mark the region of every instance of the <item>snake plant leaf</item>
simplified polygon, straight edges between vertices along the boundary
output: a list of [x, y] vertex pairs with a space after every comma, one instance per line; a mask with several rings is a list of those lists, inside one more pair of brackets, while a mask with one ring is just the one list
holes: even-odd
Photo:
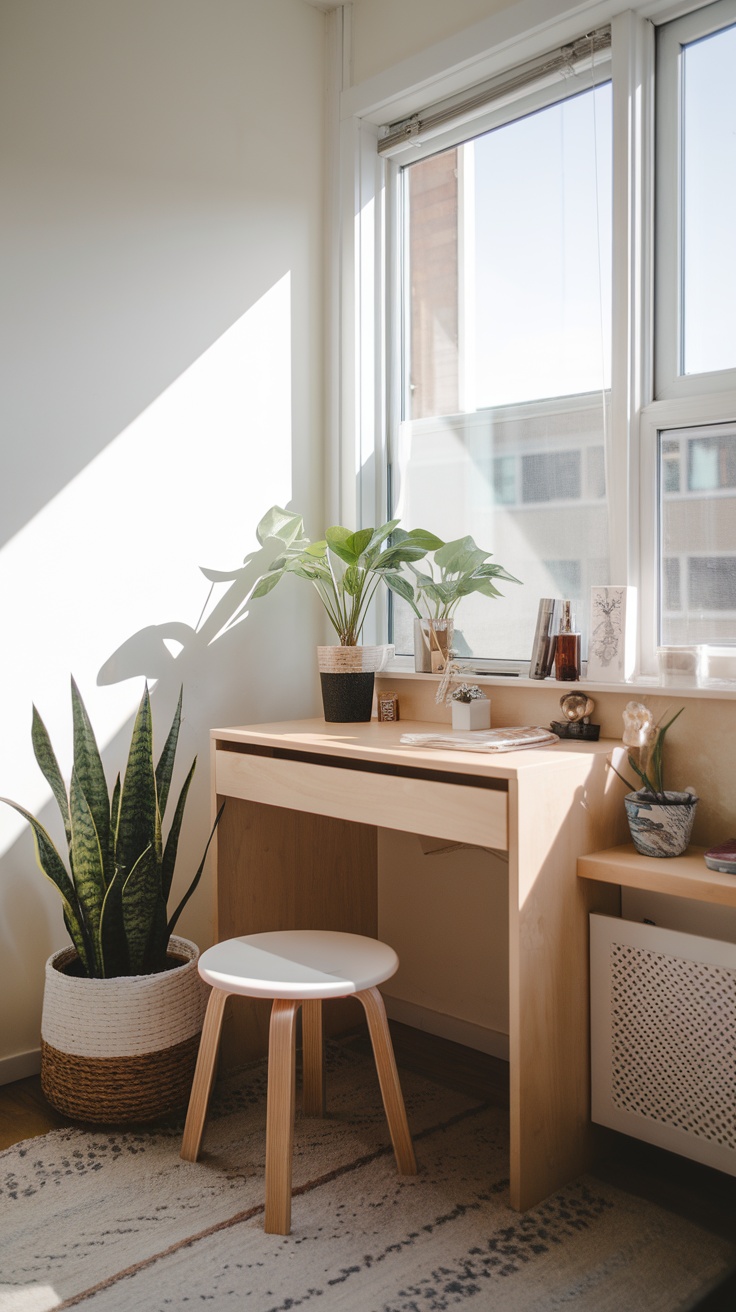
[[72, 836], [70, 854], [74, 875], [75, 888], [91, 943], [95, 975], [101, 977], [103, 968], [100, 944], [100, 918], [106, 885], [104, 867], [104, 852], [93, 814], [75, 767], [72, 772], [70, 795], [70, 812]]
[[47, 879], [57, 887], [62, 899], [66, 924], [77, 952], [86, 970], [90, 974], [91, 946], [83, 921], [76, 892], [62, 860], [51, 838], [37, 819], [23, 807], [3, 796], [0, 800], [14, 808], [32, 827], [37, 863], [40, 869]]
[[[104, 862], [108, 858], [109, 846], [110, 802], [107, 784], [99, 751], [90, 720], [76, 684], [72, 677], [71, 683], [74, 747], [74, 770], [92, 815]], [[103, 866], [103, 881], [112, 878], [113, 870]], [[76, 881], [76, 866], [74, 872]]]
[[44, 723], [34, 704], [32, 722], [32, 741], [35, 758], [55, 797], [63, 820], [67, 843], [71, 841], [71, 831], [68, 799], [66, 789], [50, 739]]
[[144, 973], [144, 964], [153, 921], [160, 896], [160, 871], [154, 847], [152, 842], [140, 855], [124, 880], [122, 890], [122, 905], [123, 921], [128, 948], [130, 973], [134, 975]]
[[118, 773], [113, 789], [110, 811], [110, 840], [108, 870], [113, 870], [113, 879], [115, 876], [115, 848], [116, 844], [120, 809], [121, 781], [120, 774]]
[[124, 925], [122, 903], [123, 878], [122, 873], [118, 868], [106, 889], [100, 916], [100, 942], [102, 962], [102, 973], [104, 978], [111, 978], [130, 974], [130, 965]]
[[157, 852], [157, 838], [160, 847], [160, 821], [157, 803], [155, 777], [153, 765], [152, 726], [149, 692], [146, 684], [134, 725], [127, 764], [122, 787], [115, 855], [116, 864], [127, 878], [143, 852], [149, 848]]
[[168, 922], [167, 931], [168, 937], [172, 934], [181, 913], [197, 887], [202, 875], [210, 845], [225, 807], [224, 801], [218, 811], [199, 866], [192, 881], [178, 906]]
[[187, 797], [196, 766], [196, 756], [180, 792], [170, 829], [167, 838], [164, 850], [161, 867], [161, 887], [164, 900], [168, 900], [171, 888], [177, 855], [178, 844]]
[[180, 689], [178, 701], [173, 721], [165, 744], [158, 762], [155, 774], [159, 814], [162, 821], [165, 814], [177, 746], [182, 714], [183, 685]]
[[143, 959], [142, 973], [147, 974], [160, 972], [166, 970], [168, 952], [169, 936], [167, 928], [167, 909], [163, 897], [159, 895], [155, 904], [149, 936]]

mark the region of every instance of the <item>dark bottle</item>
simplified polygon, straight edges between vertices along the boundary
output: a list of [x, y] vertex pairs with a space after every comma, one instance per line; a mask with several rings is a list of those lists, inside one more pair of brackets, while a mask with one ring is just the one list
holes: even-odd
[[567, 600], [562, 602], [562, 610], [559, 633], [557, 637], [555, 652], [555, 678], [560, 681], [579, 681], [581, 673], [581, 634], [572, 630], [571, 602]]

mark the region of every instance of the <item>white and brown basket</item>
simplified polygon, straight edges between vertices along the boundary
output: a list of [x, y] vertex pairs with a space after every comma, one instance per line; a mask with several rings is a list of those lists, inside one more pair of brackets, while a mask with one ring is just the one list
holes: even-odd
[[198, 948], [189, 940], [171, 937], [168, 957], [180, 963], [161, 973], [99, 980], [77, 977], [63, 971], [77, 955], [72, 947], [53, 954], [47, 962], [41, 1037], [41, 1080], [44, 1094], [52, 1105], [71, 1118], [101, 1123], [140, 1122], [153, 1120], [183, 1106], [189, 1098], [208, 993], [197, 971]]

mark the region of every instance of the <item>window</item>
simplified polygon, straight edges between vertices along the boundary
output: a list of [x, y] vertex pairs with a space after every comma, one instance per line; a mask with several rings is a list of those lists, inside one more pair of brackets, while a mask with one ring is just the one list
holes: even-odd
[[[659, 555], [661, 563], [660, 641], [668, 645], [703, 643], [722, 644], [736, 641], [736, 425], [719, 425], [673, 433], [669, 431], [660, 434], [660, 464]], [[687, 469], [687, 483], [672, 477], [672, 469]]]
[[[494, 659], [528, 660], [540, 596], [562, 594], [574, 598], [578, 615], [591, 585], [608, 582], [608, 532], [604, 448], [609, 412], [611, 340], [611, 87], [590, 65], [570, 86], [547, 93], [552, 101], [525, 113], [525, 101], [500, 116], [491, 128], [450, 146], [397, 167], [396, 188], [402, 212], [403, 303], [401, 315], [402, 407], [391, 455], [392, 513], [406, 524], [427, 526], [447, 540], [467, 534], [524, 582], [522, 588], [505, 585], [503, 605], [470, 596], [458, 616], [457, 645], [465, 654]], [[395, 605], [393, 638], [398, 652], [411, 652], [411, 613], [400, 602]], [[600, 572], [595, 577], [579, 550], [584, 541]]]
[[[475, 52], [460, 37], [447, 47], [448, 69], [409, 88], [397, 84], [382, 106], [375, 104], [376, 86], [365, 87], [367, 132], [355, 134], [352, 178], [358, 249], [343, 285], [355, 286], [358, 372], [349, 357], [346, 399], [359, 415], [358, 432], [343, 444], [348, 475], [355, 469], [364, 522], [387, 511], [450, 538], [470, 533], [525, 585], [507, 585], [502, 603], [468, 600], [459, 616], [462, 653], [504, 662], [528, 660], [539, 597], [571, 595], [583, 633], [592, 584], [635, 584], [639, 599], [640, 670], [655, 673], [657, 644], [736, 642], [734, 605], [736, 454], [736, 249], [731, 233], [736, 196], [736, 0], [721, 0], [664, 22], [665, 6], [634, 0], [613, 16], [610, 27], [552, 50], [553, 41], [569, 41], [570, 10], [558, 9], [531, 31], [514, 8], [486, 22], [489, 49]], [[411, 615], [397, 603], [392, 636], [399, 652], [411, 652]]]

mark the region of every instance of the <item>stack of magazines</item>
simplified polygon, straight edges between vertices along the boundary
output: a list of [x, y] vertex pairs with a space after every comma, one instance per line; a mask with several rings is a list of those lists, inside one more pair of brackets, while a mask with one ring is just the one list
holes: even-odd
[[401, 737], [399, 742], [403, 745], [485, 752], [500, 752], [527, 749], [557, 744], [560, 740], [557, 735], [546, 729], [535, 726], [516, 726], [494, 730], [457, 731], [422, 733], [405, 733]]

